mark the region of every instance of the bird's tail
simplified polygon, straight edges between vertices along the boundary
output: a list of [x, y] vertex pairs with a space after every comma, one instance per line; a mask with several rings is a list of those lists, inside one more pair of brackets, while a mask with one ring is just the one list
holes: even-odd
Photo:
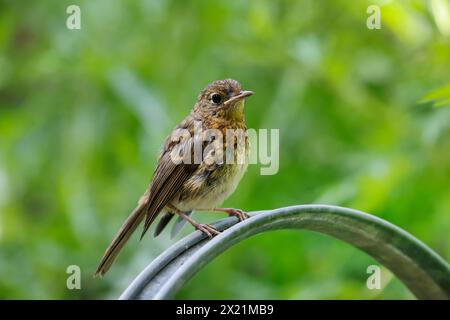
[[122, 248], [128, 240], [132, 234], [144, 218], [147, 206], [147, 201], [140, 201], [139, 205], [137, 206], [123, 224], [111, 243], [106, 250], [94, 275], [95, 276], [103, 276], [109, 269]]

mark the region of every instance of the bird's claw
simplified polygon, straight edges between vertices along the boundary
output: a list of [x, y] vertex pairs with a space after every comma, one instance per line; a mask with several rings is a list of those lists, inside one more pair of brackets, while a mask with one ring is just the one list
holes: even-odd
[[230, 216], [234, 216], [238, 217], [240, 221], [244, 221], [245, 219], [249, 218], [249, 215], [247, 213], [240, 209], [230, 208], [226, 208], [224, 211]]
[[220, 234], [220, 231], [219, 231], [215, 228], [212, 226], [208, 224], [199, 224], [195, 226], [197, 230], [199, 230], [205, 233], [209, 238], [213, 238], [216, 235]]

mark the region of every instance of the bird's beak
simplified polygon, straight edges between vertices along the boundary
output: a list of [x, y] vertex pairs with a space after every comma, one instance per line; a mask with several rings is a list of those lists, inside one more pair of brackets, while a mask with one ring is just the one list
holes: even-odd
[[240, 91], [240, 93], [238, 95], [234, 96], [226, 101], [224, 103], [225, 106], [231, 104], [236, 101], [239, 100], [243, 99], [250, 96], [254, 94], [254, 92], [252, 91]]

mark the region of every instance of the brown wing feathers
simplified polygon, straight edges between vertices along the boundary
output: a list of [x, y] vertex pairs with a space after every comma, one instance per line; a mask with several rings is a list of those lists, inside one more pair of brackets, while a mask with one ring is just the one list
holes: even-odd
[[141, 239], [159, 213], [173, 198], [183, 185], [193, 174], [199, 165], [193, 164], [175, 164], [170, 157], [170, 152], [166, 149], [159, 161], [149, 190], [136, 208], [126, 220], [105, 252], [94, 275], [102, 275], [106, 273], [114, 261], [120, 251], [142, 220], [146, 216], [144, 227], [141, 237]]
[[166, 161], [170, 161], [171, 165], [167, 165], [174, 168], [166, 168], [164, 174], [169, 173], [168, 177], [161, 178], [155, 177], [156, 179], [165, 181], [159, 189], [151, 189], [150, 196], [150, 206], [147, 213], [143, 231], [141, 237], [142, 238], [157, 215], [173, 198], [180, 189], [183, 184], [190, 178], [198, 166], [193, 164], [184, 164], [176, 165], [169, 159]]

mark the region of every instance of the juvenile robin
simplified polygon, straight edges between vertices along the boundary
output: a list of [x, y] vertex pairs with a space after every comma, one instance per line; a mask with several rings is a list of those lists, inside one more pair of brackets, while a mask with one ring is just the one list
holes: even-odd
[[[217, 208], [236, 188], [247, 168], [248, 139], [246, 133], [246, 125], [244, 115], [244, 99], [252, 95], [253, 91], [243, 91], [237, 81], [230, 79], [213, 81], [201, 91], [192, 111], [173, 131], [166, 139], [158, 159], [156, 168], [149, 186], [136, 207], [126, 220], [105, 252], [96, 271], [95, 275], [105, 275], [122, 248], [141, 222], [145, 219], [141, 239], [159, 214], [164, 213], [155, 230], [154, 236], [158, 236], [176, 214], [179, 218], [172, 231], [172, 235], [176, 233], [186, 221], [194, 227], [211, 237], [219, 233], [213, 226], [196, 222], [191, 216], [192, 211], [221, 211], [244, 220], [247, 216], [242, 210], [230, 208]], [[245, 133], [230, 135], [229, 132]], [[201, 148], [200, 152], [196, 149], [199, 144]]]

